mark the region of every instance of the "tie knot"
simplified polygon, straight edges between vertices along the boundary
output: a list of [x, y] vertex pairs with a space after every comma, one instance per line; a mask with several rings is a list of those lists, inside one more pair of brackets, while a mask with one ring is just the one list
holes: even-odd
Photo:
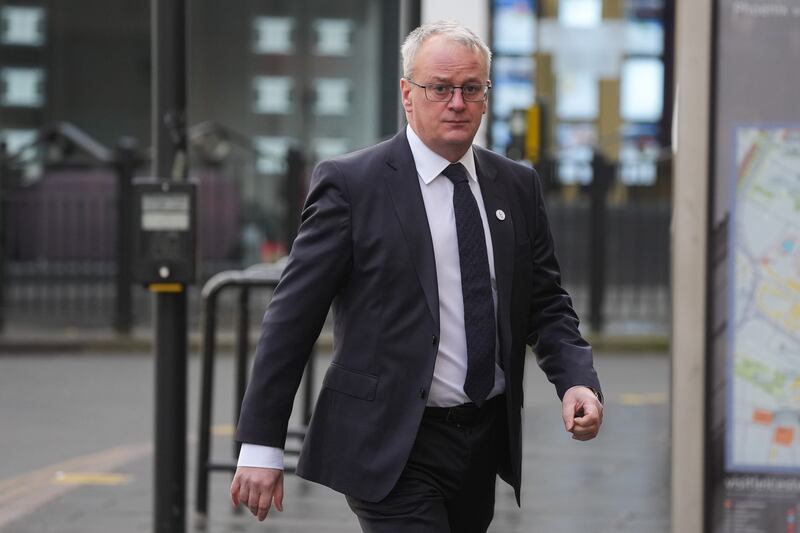
[[444, 175], [452, 182], [455, 184], [468, 182], [468, 175], [465, 167], [460, 163], [454, 163], [456, 164], [451, 164], [441, 173]]

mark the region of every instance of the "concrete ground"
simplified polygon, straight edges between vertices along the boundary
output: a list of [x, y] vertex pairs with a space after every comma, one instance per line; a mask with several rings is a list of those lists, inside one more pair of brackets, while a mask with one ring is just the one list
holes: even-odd
[[[24, 353], [0, 356], [0, 533], [75, 533], [152, 531], [152, 499], [153, 359], [147, 354]], [[669, 529], [669, 413], [668, 398], [669, 358], [663, 353], [600, 353], [595, 358], [606, 398], [605, 422], [600, 437], [588, 443], [573, 442], [563, 430], [557, 397], [531, 359], [526, 379], [524, 481], [521, 510], [516, 507], [511, 489], [499, 482], [496, 515], [490, 531], [497, 533], [624, 532], [668, 533]], [[258, 523], [247, 513], [233, 513], [228, 499], [229, 474], [214, 473], [211, 484], [211, 504], [204, 530], [212, 532], [353, 532], [359, 529], [342, 496], [328, 489], [287, 475], [284, 513], [272, 512], [265, 523]], [[215, 399], [213, 457], [221, 461], [230, 457], [233, 410], [233, 357], [223, 356], [218, 360]], [[199, 359], [190, 358], [187, 531], [199, 530], [193, 511], [194, 501]], [[326, 355], [320, 355], [319, 373], [324, 370]]]

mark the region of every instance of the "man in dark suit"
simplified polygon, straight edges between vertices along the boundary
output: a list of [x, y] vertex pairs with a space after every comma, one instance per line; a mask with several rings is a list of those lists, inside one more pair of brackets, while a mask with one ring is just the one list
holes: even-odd
[[319, 164], [315, 170], [300, 229], [287, 265], [264, 318], [262, 334], [236, 434], [243, 445], [231, 491], [234, 505], [244, 504], [262, 521], [273, 504], [281, 511], [283, 494], [282, 453], [292, 404], [305, 364], [332, 303], [334, 312], [334, 351], [299, 459], [297, 474], [343, 492], [365, 532], [485, 532], [493, 516], [496, 475], [513, 485], [519, 504], [521, 471], [521, 413], [526, 343], [534, 347], [540, 365], [562, 399], [564, 426], [578, 441], [595, 438], [602, 420], [601, 395], [589, 345], [581, 338], [569, 295], [562, 289], [539, 178], [533, 170], [471, 144], [488, 105], [490, 50], [472, 31], [453, 23], [433, 23], [414, 30], [403, 45], [404, 76], [399, 85], [409, 126], [387, 142]]

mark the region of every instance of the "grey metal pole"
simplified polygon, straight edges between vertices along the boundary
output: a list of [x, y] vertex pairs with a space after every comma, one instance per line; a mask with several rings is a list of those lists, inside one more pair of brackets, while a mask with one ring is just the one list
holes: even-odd
[[399, 113], [402, 111], [399, 86], [399, 79], [402, 75], [402, 67], [400, 59], [400, 51], [401, 39], [406, 36], [401, 34], [401, 29], [398, 23], [400, 12], [400, 0], [384, 0], [381, 4], [380, 83], [380, 98], [379, 133], [380, 137], [388, 137], [397, 132], [401, 125], [404, 114]]
[[290, 250], [293, 242], [297, 235], [299, 229], [302, 194], [302, 190], [305, 186], [305, 159], [303, 154], [298, 147], [290, 147], [287, 156], [286, 199], [287, 208], [285, 225], [286, 229], [287, 243], [287, 250]]
[[[154, 531], [158, 533], [185, 532], [186, 469], [187, 352], [187, 298], [185, 285], [175, 292], [155, 292], [155, 392]], [[151, 0], [152, 28], [152, 144], [154, 148], [153, 175], [164, 180], [185, 181], [187, 169], [186, 129], [185, 123], [186, 103], [186, 0]]]
[[5, 279], [6, 245], [6, 216], [5, 201], [4, 180], [6, 161], [6, 142], [0, 139], [0, 332], [3, 331], [5, 320]]
[[156, 391], [154, 479], [155, 483], [154, 528], [155, 533], [181, 533], [185, 531], [186, 467], [186, 439], [187, 425], [186, 421], [187, 319], [187, 300], [185, 292], [171, 294], [157, 293], [155, 300]]
[[593, 177], [590, 187], [590, 196], [591, 204], [589, 221], [590, 247], [590, 269], [589, 273], [590, 297], [590, 312], [589, 321], [592, 331], [597, 332], [603, 331], [604, 323], [603, 309], [605, 297], [607, 237], [606, 230], [608, 213], [607, 196], [607, 191], [611, 181], [611, 172], [613, 168], [605, 157], [600, 151], [596, 150], [592, 161]]
[[198, 453], [195, 509], [197, 526], [204, 526], [208, 508], [209, 460], [210, 456], [211, 422], [214, 374], [214, 362], [216, 346], [216, 310], [217, 294], [214, 290], [205, 297], [203, 312], [203, 350], [202, 354], [201, 387], [200, 418], [198, 438]]
[[122, 137], [116, 146], [117, 198], [118, 219], [117, 234], [116, 306], [115, 311], [115, 328], [118, 333], [125, 334], [130, 333], [132, 322], [132, 286], [133, 282], [131, 249], [132, 227], [131, 213], [132, 207], [133, 185], [132, 181], [136, 165], [136, 140], [130, 137]]
[[[399, 54], [400, 47], [409, 33], [421, 24], [421, 0], [399, 0], [399, 11], [398, 24], [399, 28], [398, 53]], [[398, 95], [397, 101], [397, 123], [400, 128], [406, 123], [405, 112], [401, 100]], [[399, 63], [400, 76], [402, 76], [402, 64]]]
[[[238, 425], [241, 407], [246, 392], [247, 384], [249, 353], [250, 349], [249, 344], [249, 326], [250, 322], [249, 297], [249, 289], [246, 285], [239, 288], [239, 307], [236, 343], [236, 393], [234, 411], [234, 426]], [[238, 460], [239, 455], [241, 448], [241, 443], [234, 441], [233, 454], [234, 461]]]

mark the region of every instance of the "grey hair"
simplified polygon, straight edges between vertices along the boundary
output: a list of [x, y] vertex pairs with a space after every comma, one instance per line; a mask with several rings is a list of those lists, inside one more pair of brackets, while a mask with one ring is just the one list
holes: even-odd
[[461, 44], [483, 55], [488, 72], [490, 68], [492, 55], [491, 51], [483, 40], [467, 27], [455, 22], [442, 20], [422, 25], [413, 30], [406, 38], [401, 48], [403, 64], [403, 77], [408, 78], [413, 77], [413, 68], [418, 51], [425, 40], [436, 35], [441, 35], [447, 39]]

